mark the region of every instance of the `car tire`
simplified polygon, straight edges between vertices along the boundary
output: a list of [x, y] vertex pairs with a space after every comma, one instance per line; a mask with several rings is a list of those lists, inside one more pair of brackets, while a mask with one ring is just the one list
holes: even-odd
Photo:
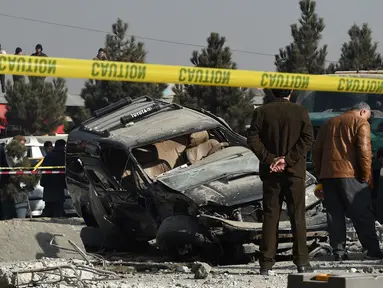
[[[206, 236], [206, 232], [196, 219], [190, 216], [179, 215], [177, 216], [172, 216], [165, 219], [161, 224], [157, 232], [156, 241], [161, 253], [175, 260], [184, 260], [190, 257], [194, 256], [195, 252], [201, 252], [201, 248], [203, 250], [212, 244]], [[180, 255], [179, 248], [184, 246], [189, 245], [193, 248], [188, 253]]]
[[97, 222], [94, 217], [92, 213], [84, 206], [82, 206], [81, 209], [82, 217], [84, 220], [85, 224], [89, 227], [99, 228]]

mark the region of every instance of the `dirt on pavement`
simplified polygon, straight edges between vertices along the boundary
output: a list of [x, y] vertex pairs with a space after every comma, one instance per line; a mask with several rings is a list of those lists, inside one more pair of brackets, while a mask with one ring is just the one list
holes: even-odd
[[[34, 282], [34, 287], [116, 287], [133, 287], [137, 288], [152, 287], [163, 288], [161, 287], [216, 288], [237, 287], [268, 288], [287, 288], [287, 275], [295, 272], [295, 266], [290, 262], [281, 262], [276, 264], [274, 270], [275, 276], [261, 276], [258, 272], [259, 266], [255, 264], [217, 267], [212, 267], [206, 278], [202, 279], [195, 279], [195, 273], [191, 264], [163, 263], [155, 263], [151, 262], [131, 264], [127, 267], [121, 262], [106, 263], [105, 268], [95, 265], [90, 265], [81, 260], [70, 261], [62, 259], [43, 259], [38, 261], [9, 263], [0, 263], [0, 287], [12, 287], [6, 285], [15, 284], [23, 285]], [[311, 262], [317, 273], [343, 274], [348, 273], [378, 274], [383, 273], [383, 263], [379, 261], [364, 261], [357, 260], [341, 262], [317, 261]], [[60, 283], [60, 271], [54, 267], [61, 267], [62, 278]], [[147, 266], [144, 271], [140, 271], [144, 264]], [[51, 271], [37, 272], [48, 268]], [[38, 271], [32, 274], [32, 269]], [[134, 268], [136, 264], [138, 269]]]

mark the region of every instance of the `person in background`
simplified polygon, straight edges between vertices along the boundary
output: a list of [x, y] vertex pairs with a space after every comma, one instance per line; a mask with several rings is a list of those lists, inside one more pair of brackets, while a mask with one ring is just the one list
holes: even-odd
[[[7, 219], [11, 219], [15, 217], [16, 211], [14, 206], [14, 202], [13, 198], [6, 193], [1, 196], [2, 218], [3, 220]], [[24, 152], [24, 155], [13, 157], [6, 153], [7, 147], [3, 147], [4, 154], [0, 155], [1, 159], [4, 155], [4, 157], [1, 161], [2, 167], [10, 167], [21, 166], [16, 164], [21, 161], [22, 158], [27, 156], [27, 151]], [[10, 179], [11, 175], [2, 175], [1, 180], [1, 188], [6, 190], [6, 185], [9, 184]], [[26, 140], [25, 136], [21, 135], [17, 135], [13, 137], [10, 143], [13, 141], [17, 141], [23, 146], [25, 146]], [[5, 145], [7, 146], [9, 144], [9, 143]]]
[[49, 57], [44, 53], [43, 52], [43, 48], [41, 44], [37, 44], [35, 47], [35, 53], [31, 54], [31, 56], [45, 57]]
[[361, 244], [367, 251], [366, 258], [371, 260], [378, 259], [383, 259], [383, 254], [380, 249], [379, 242], [376, 232], [375, 219], [372, 207], [370, 186], [372, 178], [372, 157], [369, 119], [371, 115], [371, 107], [366, 103], [362, 102], [355, 105], [351, 110], [344, 113], [327, 121], [320, 129], [312, 151], [312, 159], [315, 173], [319, 181], [323, 184], [324, 200], [327, 215], [328, 231], [331, 245], [336, 261], [348, 260], [348, 256], [346, 252], [346, 227], [345, 216], [351, 219]]
[[[0, 207], [0, 218], [1, 220], [10, 218], [7, 212], [8, 212], [8, 208], [7, 204], [10, 204], [6, 201], [9, 199], [2, 199], [2, 197], [0, 197], [1, 204]], [[0, 167], [9, 167], [8, 164], [5, 152], [4, 146], [2, 145], [0, 145]], [[0, 190], [3, 190], [9, 179], [9, 175], [0, 175]], [[2, 202], [7, 202], [5, 203]], [[14, 203], [9, 203], [12, 204]]]
[[[45, 202], [45, 207], [43, 213], [46, 217], [61, 217], [63, 216], [65, 197], [65, 191], [66, 187], [65, 174], [43, 174], [40, 181], [40, 185], [44, 187], [43, 199]], [[43, 167], [52, 166], [65, 166], [65, 152], [66, 140], [60, 139], [55, 142], [55, 146], [53, 150], [46, 155], [42, 164]]]
[[297, 267], [298, 273], [312, 272], [313, 269], [309, 262], [306, 231], [306, 207], [305, 203], [306, 161], [305, 157], [313, 142], [313, 128], [306, 107], [290, 102], [291, 90], [272, 89], [275, 100], [254, 110], [251, 125], [247, 133], [249, 145], [260, 161], [259, 174], [263, 184], [263, 199], [264, 217], [262, 231], [262, 238], [260, 248], [261, 256], [259, 260], [261, 275], [268, 275], [275, 262], [276, 251], [278, 244], [278, 227], [282, 205], [286, 201], [292, 229], [293, 239], [293, 262]]
[[[43, 52], [43, 48], [41, 44], [37, 44], [35, 47], [35, 53], [31, 54], [31, 56], [40, 57], [49, 57], [44, 53]], [[39, 79], [44, 81], [46, 77], [44, 76], [30, 76], [29, 79], [32, 80], [39, 80]]]
[[[1, 89], [2, 93], [5, 93], [5, 76], [4, 74], [0, 74], [0, 79]], [[1, 44], [0, 45], [0, 55], [5, 55], [7, 54], [5, 50], [2, 49]]]
[[[99, 48], [98, 53], [93, 59], [94, 60], [100, 61], [100, 60], [104, 61], [108, 60], [106, 54], [105, 49], [103, 48]], [[107, 83], [101, 80], [95, 80], [95, 82], [96, 84], [101, 83]]]
[[46, 141], [44, 144], [44, 149], [46, 154], [50, 153], [51, 151], [52, 153], [53, 147], [53, 143], [50, 141]]
[[94, 60], [107, 60], [107, 58], [106, 53], [104, 48], [99, 48], [98, 53], [93, 59]]
[[[20, 75], [13, 75], [13, 82], [16, 83], [17, 81], [21, 81], [23, 78], [24, 80], [24, 76]], [[18, 46], [15, 50], [15, 55], [22, 55], [22, 49], [19, 47]]]
[[25, 136], [21, 135], [15, 135], [13, 139], [18, 141], [20, 144], [24, 146], [26, 144], [26, 140]]

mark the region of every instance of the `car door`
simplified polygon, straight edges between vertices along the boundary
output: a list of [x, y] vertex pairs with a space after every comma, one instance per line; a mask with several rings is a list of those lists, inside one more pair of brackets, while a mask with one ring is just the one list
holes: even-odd
[[99, 211], [96, 213], [104, 213], [107, 219], [125, 230], [128, 230], [137, 234], [149, 234], [154, 236], [156, 224], [150, 216], [147, 211], [144, 199], [139, 196], [136, 176], [133, 163], [128, 153], [119, 147], [104, 145], [100, 145], [100, 154], [95, 157], [86, 157], [82, 158], [83, 164], [89, 180], [92, 192], [90, 191], [91, 197], [95, 197], [98, 199], [92, 199], [92, 205]]

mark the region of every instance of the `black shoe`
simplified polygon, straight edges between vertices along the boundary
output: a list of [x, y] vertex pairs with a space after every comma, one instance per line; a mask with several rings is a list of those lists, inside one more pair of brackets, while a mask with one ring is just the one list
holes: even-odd
[[346, 254], [341, 254], [343, 255], [337, 254], [335, 254], [335, 261], [345, 261], [349, 260], [349, 256]]
[[260, 275], [269, 276], [270, 274], [271, 269], [266, 268], [262, 267], [260, 269]]
[[314, 271], [313, 267], [309, 264], [305, 264], [307, 265], [298, 265], [297, 268], [298, 273], [310, 273], [314, 272]]

